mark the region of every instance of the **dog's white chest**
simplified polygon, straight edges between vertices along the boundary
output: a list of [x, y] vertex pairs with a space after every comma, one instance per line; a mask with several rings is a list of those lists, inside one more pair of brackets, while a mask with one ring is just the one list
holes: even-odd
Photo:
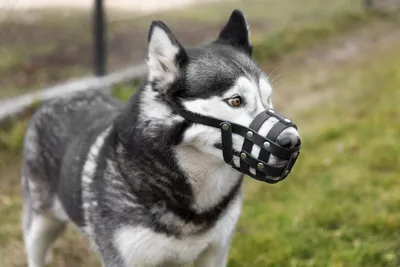
[[114, 242], [124, 260], [127, 267], [136, 266], [159, 266], [166, 262], [179, 263], [190, 263], [196, 260], [203, 251], [211, 245], [215, 245], [228, 243], [234, 230], [241, 211], [241, 199], [238, 197], [227, 212], [216, 224], [212, 229], [205, 233], [200, 235], [194, 235], [183, 237], [179, 239], [152, 231], [151, 229], [139, 226], [126, 226], [119, 229], [114, 236]]

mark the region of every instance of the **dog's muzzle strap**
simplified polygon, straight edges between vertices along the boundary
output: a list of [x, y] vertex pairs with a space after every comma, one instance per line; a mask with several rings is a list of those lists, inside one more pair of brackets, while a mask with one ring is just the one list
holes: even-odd
[[222, 146], [223, 156], [225, 162], [231, 165], [233, 165], [233, 151], [232, 146], [233, 148], [232, 133], [232, 128], [230, 124], [225, 124], [221, 125], [221, 127], [222, 130], [221, 133]]
[[[177, 109], [178, 113], [187, 120], [193, 122], [221, 129], [222, 149], [224, 161], [235, 169], [256, 179], [262, 181], [269, 183], [276, 183], [286, 178], [294, 164], [299, 154], [299, 148], [293, 149], [287, 149], [282, 147], [277, 143], [277, 139], [281, 132], [287, 128], [292, 127], [298, 129], [296, 125], [273, 110], [267, 110], [258, 114], [248, 128], [244, 126], [195, 113], [182, 109]], [[271, 128], [266, 137], [259, 135], [258, 131], [264, 123], [270, 117], [278, 118], [278, 122]], [[232, 132], [245, 138], [242, 148], [240, 152], [233, 150]], [[280, 167], [274, 167], [267, 164], [271, 154], [284, 160], [288, 160], [288, 165]], [[254, 158], [251, 154], [252, 148], [254, 144], [260, 147], [260, 153], [258, 159]], [[240, 157], [240, 166], [235, 166], [233, 159], [234, 155]], [[266, 176], [275, 177], [279, 177], [276, 179], [267, 179]], [[250, 168], [255, 168], [255, 173], [250, 172]]]
[[[254, 131], [258, 132], [261, 127], [264, 123], [270, 116], [267, 112], [263, 112], [259, 114], [258, 114], [254, 120], [252, 122], [249, 127], [249, 128], [254, 130]], [[242, 151], [244, 151], [251, 155], [252, 147], [253, 149], [253, 144], [249, 139], [245, 139], [242, 147]], [[240, 171], [244, 173], [250, 173], [249, 166], [241, 156], [240, 165]], [[257, 176], [261, 176], [261, 174], [259, 170], [258, 169], [256, 174]], [[261, 154], [261, 151], [266, 151], [269, 156], [270, 153], [265, 150], [261, 150], [260, 152]], [[265, 160], [263, 161], [268, 162], [268, 158], [266, 161]]]
[[[242, 153], [246, 152], [246, 157], [241, 156], [240, 171], [247, 174], [252, 174], [252, 177], [259, 180], [265, 181], [265, 175], [275, 177], [279, 177], [279, 179], [275, 179], [268, 181], [271, 183], [275, 183], [286, 178], [298, 157], [299, 153], [293, 150], [288, 160], [288, 165], [280, 167], [273, 167], [268, 164], [271, 153], [266, 149], [261, 149], [259, 154], [258, 159], [254, 159], [251, 155], [253, 144], [249, 139], [245, 139], [242, 149]], [[268, 148], [272, 144], [276, 144], [279, 135], [286, 129], [290, 127], [293, 127], [297, 129], [297, 126], [287, 119], [282, 116], [274, 110], [267, 110], [256, 116], [256, 117], [252, 122], [249, 128], [253, 129], [254, 131], [258, 131], [265, 122], [271, 117], [278, 119], [278, 121], [269, 131], [266, 137], [266, 141], [264, 143], [262, 148]], [[256, 166], [255, 171], [255, 175], [250, 172], [249, 168]], [[286, 157], [282, 157], [278, 152], [275, 155], [284, 159], [288, 159]]]

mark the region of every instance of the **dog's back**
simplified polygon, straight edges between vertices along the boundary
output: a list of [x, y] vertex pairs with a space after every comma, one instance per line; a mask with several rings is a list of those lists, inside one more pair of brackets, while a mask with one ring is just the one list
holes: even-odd
[[[79, 93], [71, 96], [53, 100], [43, 104], [33, 115], [28, 127], [24, 142], [24, 154], [23, 171], [22, 180], [29, 178], [30, 183], [25, 182], [26, 187], [24, 191], [32, 196], [30, 200], [33, 206], [37, 209], [42, 210], [52, 204], [51, 197], [56, 190], [65, 191], [63, 188], [59, 188], [60, 176], [63, 169], [63, 162], [74, 160], [69, 157], [74, 156], [75, 163], [84, 163], [87, 149], [74, 150], [77, 151], [82, 151], [84, 155], [69, 155], [68, 151], [77, 146], [85, 146], [85, 144], [91, 144], [90, 140], [96, 137], [98, 133], [107, 126], [115, 115], [120, 103], [104, 94], [97, 92], [93, 93]], [[36, 182], [40, 184], [40, 197], [35, 194]], [[70, 169], [78, 166], [70, 165]]]

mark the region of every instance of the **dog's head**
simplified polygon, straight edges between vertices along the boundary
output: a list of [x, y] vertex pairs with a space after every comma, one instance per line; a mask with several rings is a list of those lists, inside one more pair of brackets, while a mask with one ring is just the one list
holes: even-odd
[[[176, 109], [183, 109], [199, 114], [248, 127], [259, 113], [273, 108], [271, 97], [272, 90], [267, 77], [252, 59], [252, 46], [249, 39], [248, 25], [242, 12], [235, 10], [219, 34], [215, 41], [203, 46], [192, 48], [184, 48], [166, 25], [160, 21], [154, 21], [151, 26], [148, 39], [148, 52], [147, 56], [148, 74], [148, 85], [151, 86], [152, 96], [167, 105], [158, 108], [154, 107], [152, 111], [158, 119], [172, 120], [172, 113], [180, 119], [184, 119], [176, 114]], [[223, 163], [221, 129], [193, 122], [183, 133], [181, 145], [193, 147], [200, 153]], [[295, 127], [288, 127], [279, 133], [276, 142], [284, 148], [292, 149], [300, 145], [300, 137]], [[269, 117], [257, 132], [264, 138], [278, 121], [276, 117]], [[232, 146], [234, 151], [241, 151], [244, 137], [233, 133], [232, 138]], [[270, 156], [267, 164], [274, 166], [285, 165], [287, 161], [274, 156]], [[251, 155], [257, 158], [261, 147], [254, 145], [251, 151]], [[238, 167], [239, 158], [235, 157], [235, 161]], [[251, 173], [255, 173], [255, 168], [250, 168]]]

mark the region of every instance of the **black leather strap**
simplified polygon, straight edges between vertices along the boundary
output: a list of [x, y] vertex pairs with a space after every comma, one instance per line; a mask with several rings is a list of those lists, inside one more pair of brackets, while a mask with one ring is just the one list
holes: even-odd
[[233, 148], [232, 139], [232, 129], [230, 124], [228, 123], [221, 123], [221, 135], [222, 145], [223, 155], [224, 161], [228, 164], [232, 164], [233, 158], [233, 151], [232, 146]]
[[[270, 130], [267, 135], [266, 138], [274, 142], [277, 142], [277, 139], [281, 132], [287, 128], [291, 126], [290, 125], [282, 123], [283, 122], [279, 120]], [[262, 161], [268, 163], [271, 153], [270, 153], [266, 150], [261, 150], [259, 155], [258, 158]], [[278, 156], [279, 158], [279, 155], [275, 155]], [[259, 172], [259, 170], [256, 171]], [[282, 171], [283, 173], [283, 168]]]
[[[255, 131], [247, 127], [243, 126], [233, 123], [229, 122], [232, 129], [232, 133], [236, 133], [244, 137], [260, 147], [277, 156], [283, 159], [288, 160], [294, 151], [294, 150], [285, 149], [278, 144], [274, 142], [270, 142], [270, 146], [266, 149], [263, 145], [265, 141], [269, 141], [271, 140], [266, 140], [266, 138], [260, 135]], [[220, 128], [220, 124], [226, 122], [212, 117], [205, 116], [198, 114], [185, 110], [180, 109], [176, 111], [181, 115], [181, 116], [190, 121], [201, 124], [217, 128]], [[288, 127], [293, 127], [297, 129], [296, 125], [292, 123], [287, 123]], [[254, 135], [250, 138], [247, 137], [247, 134], [250, 130]]]
[[[281, 132], [287, 128], [292, 127], [297, 128], [297, 126], [274, 110], [268, 110], [258, 114], [248, 128], [244, 126], [191, 112], [181, 108], [176, 108], [176, 111], [187, 120], [193, 122], [221, 129], [222, 147], [223, 157], [225, 162], [229, 164], [235, 169], [257, 180], [263, 181], [271, 184], [276, 183], [286, 178], [297, 159], [300, 148], [290, 149], [283, 148], [277, 143], [277, 139]], [[261, 136], [258, 132], [262, 125], [270, 117], [278, 118], [278, 122], [271, 128], [266, 137]], [[241, 152], [234, 151], [233, 147], [232, 132], [245, 138]], [[288, 165], [281, 167], [274, 167], [267, 164], [271, 154], [283, 160], [288, 160]], [[259, 160], [251, 156], [252, 148], [254, 144], [258, 145], [260, 148]], [[235, 166], [233, 162], [233, 156], [240, 156], [240, 166]], [[256, 169], [256, 174], [251, 173], [249, 167]], [[264, 146], [265, 141], [269, 143], [269, 146]], [[269, 177], [279, 177], [275, 179], [267, 178]]]
[[264, 166], [260, 171], [264, 176], [267, 175], [276, 177], [280, 177], [282, 174], [282, 173], [286, 168], [286, 166], [280, 167], [273, 167], [267, 164], [268, 163], [254, 158], [248, 153], [244, 152], [240, 152], [242, 153], [246, 153], [247, 156], [246, 157], [244, 160], [247, 164], [253, 167], [258, 168], [255, 166], [260, 163], [264, 165]]
[[[259, 114], [258, 114], [254, 120], [252, 122], [249, 127], [249, 128], [255, 132], [258, 132], [261, 127], [264, 123], [270, 117], [267, 112], [263, 112]], [[251, 154], [252, 149], [254, 144], [251, 140], [251, 138], [249, 139], [245, 139], [243, 143], [242, 150], [244, 152]], [[249, 171], [249, 166], [242, 158], [240, 161], [240, 168], [241, 172], [248, 173]]]
[[274, 117], [278, 119], [281, 122], [287, 125], [291, 125], [291, 127], [293, 127], [297, 129], [297, 126], [278, 112], [274, 110], [270, 109], [265, 111], [269, 114], [269, 115]]

